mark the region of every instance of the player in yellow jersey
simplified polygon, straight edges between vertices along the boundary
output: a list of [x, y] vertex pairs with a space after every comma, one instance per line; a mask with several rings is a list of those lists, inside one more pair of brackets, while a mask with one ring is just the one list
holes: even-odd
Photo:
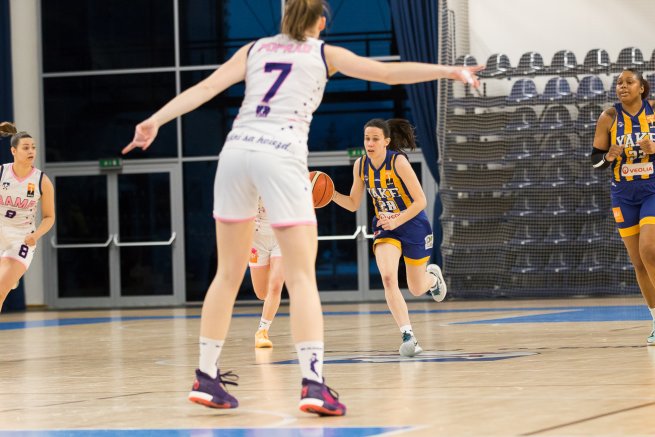
[[399, 353], [404, 356], [413, 356], [423, 351], [413, 333], [406, 303], [399, 288], [398, 275], [400, 256], [404, 256], [409, 291], [417, 297], [429, 292], [438, 303], [446, 297], [447, 288], [439, 267], [435, 264], [428, 264], [433, 245], [432, 229], [424, 210], [427, 203], [422, 187], [403, 150], [416, 148], [413, 128], [407, 120], [399, 119], [383, 120], [374, 118], [366, 124], [364, 130], [364, 142], [366, 154], [355, 162], [353, 169], [353, 183], [349, 196], [334, 191], [333, 201], [344, 208], [354, 212], [359, 208], [364, 190], [369, 192], [375, 211], [372, 226], [374, 234], [373, 248], [377, 264], [381, 274], [388, 306], [401, 332], [402, 340]]
[[652, 332], [647, 339], [647, 345], [655, 345], [655, 175], [654, 171], [655, 153], [655, 115], [653, 109], [654, 102], [647, 99], [649, 92], [649, 85], [641, 73], [633, 69], [627, 69], [620, 74], [617, 81], [616, 91], [619, 101], [600, 115], [597, 124], [591, 157], [594, 168], [604, 168], [611, 167], [611, 199], [614, 218], [635, 270], [638, 283], [653, 318]]

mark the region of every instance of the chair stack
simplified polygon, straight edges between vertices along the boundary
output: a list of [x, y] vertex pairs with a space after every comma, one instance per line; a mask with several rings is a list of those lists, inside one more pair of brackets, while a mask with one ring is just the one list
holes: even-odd
[[[642, 71], [651, 84], [651, 98], [655, 100], [655, 50], [647, 61], [638, 48], [629, 47], [620, 51], [616, 62], [611, 62], [607, 50], [591, 49], [580, 65], [571, 50], [558, 50], [547, 66], [538, 52], [524, 52], [515, 68], [506, 54], [498, 53], [487, 58], [486, 69], [479, 73], [483, 86], [481, 94], [473, 93], [469, 85], [450, 82], [447, 86], [446, 114], [440, 154], [443, 243], [444, 272], [454, 294], [468, 297], [491, 296], [558, 296], [639, 293], [633, 271], [613, 222], [609, 204], [609, 171], [593, 171], [589, 159], [597, 120], [602, 111], [616, 101], [616, 78], [626, 67]], [[458, 65], [474, 65], [479, 62], [470, 54], [456, 59]]]

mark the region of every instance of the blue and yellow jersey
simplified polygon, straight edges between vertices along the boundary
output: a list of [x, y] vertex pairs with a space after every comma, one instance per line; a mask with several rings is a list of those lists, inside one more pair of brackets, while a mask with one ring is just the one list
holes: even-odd
[[401, 152], [388, 151], [384, 161], [378, 169], [374, 167], [371, 161], [367, 156], [363, 156], [360, 161], [359, 174], [373, 202], [376, 217], [381, 212], [386, 212], [397, 213], [405, 210], [412, 204], [413, 200], [406, 186], [396, 172], [395, 167], [395, 163]]
[[612, 170], [613, 180], [617, 182], [627, 182], [635, 180], [650, 179], [655, 177], [652, 170], [655, 159], [655, 154], [649, 155], [643, 152], [637, 143], [648, 134], [655, 141], [655, 116], [653, 110], [648, 100], [643, 100], [641, 109], [634, 116], [623, 110], [621, 103], [614, 104], [617, 114], [610, 131], [610, 144], [624, 145], [624, 152], [612, 163]]

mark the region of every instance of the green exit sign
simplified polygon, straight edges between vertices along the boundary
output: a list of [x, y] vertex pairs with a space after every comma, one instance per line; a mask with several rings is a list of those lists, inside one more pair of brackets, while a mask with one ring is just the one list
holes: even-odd
[[349, 158], [357, 158], [361, 156], [364, 156], [366, 153], [364, 148], [350, 148], [347, 150]]
[[102, 169], [121, 169], [122, 167], [122, 159], [120, 158], [106, 158], [104, 159], [100, 159], [99, 162], [99, 167]]

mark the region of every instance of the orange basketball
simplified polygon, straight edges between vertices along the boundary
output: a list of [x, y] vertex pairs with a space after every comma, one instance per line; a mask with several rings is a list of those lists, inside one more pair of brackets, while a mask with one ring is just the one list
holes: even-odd
[[313, 203], [315, 208], [322, 208], [331, 202], [334, 191], [334, 184], [329, 175], [320, 171], [310, 171], [309, 176], [312, 186]]

